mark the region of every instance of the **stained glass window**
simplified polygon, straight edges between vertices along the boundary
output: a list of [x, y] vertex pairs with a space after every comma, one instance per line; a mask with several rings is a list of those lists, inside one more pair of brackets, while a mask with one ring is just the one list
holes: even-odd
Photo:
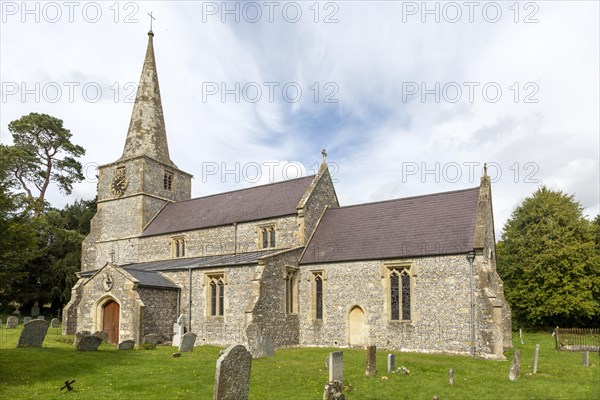
[[400, 298], [399, 283], [399, 279], [398, 275], [395, 271], [390, 274], [391, 303], [391, 320], [400, 320]]
[[411, 320], [411, 314], [410, 307], [411, 309], [410, 299], [411, 297], [410, 278], [409, 274], [404, 270], [401, 275], [402, 285], [402, 320]]
[[316, 309], [316, 313], [315, 318], [318, 320], [322, 320], [323, 316], [323, 285], [322, 278], [319, 274], [315, 278], [315, 293], [316, 297], [315, 301]]
[[212, 280], [210, 284], [211, 286], [211, 314], [212, 316], [216, 316], [217, 301], [217, 292], [216, 283]]

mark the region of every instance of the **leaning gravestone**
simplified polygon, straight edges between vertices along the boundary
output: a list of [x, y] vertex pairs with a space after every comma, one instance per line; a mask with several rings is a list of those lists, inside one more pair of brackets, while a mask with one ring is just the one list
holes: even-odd
[[255, 323], [250, 323], [246, 329], [246, 335], [248, 342], [248, 348], [254, 358], [267, 357], [274, 356], [275, 345], [273, 340], [269, 335], [264, 335], [261, 328]]
[[133, 349], [135, 345], [135, 341], [130, 339], [129, 340], [125, 340], [118, 344], [117, 346], [117, 350], [131, 350]]
[[106, 332], [102, 331], [97, 331], [93, 333], [94, 336], [98, 336], [98, 337], [102, 338], [103, 341], [108, 341], [108, 334]]
[[336, 381], [343, 383], [343, 352], [338, 351], [336, 352], [330, 352], [328, 362], [329, 378], [329, 382]]
[[58, 328], [60, 323], [60, 320], [57, 318], [53, 318], [50, 322], [50, 326], [53, 328]]
[[193, 351], [197, 336], [196, 334], [192, 332], [188, 332], [183, 335], [181, 339], [181, 342], [179, 346], [179, 351], [182, 352], [188, 352]]
[[232, 345], [224, 351], [217, 361], [216, 366], [214, 392], [213, 400], [247, 400], [249, 395], [250, 377], [252, 358], [251, 353], [242, 345]]
[[24, 324], [30, 322], [32, 319], [32, 317], [26, 316], [25, 318], [24, 316], [23, 322]]
[[509, 374], [509, 378], [511, 381], [515, 381], [518, 379], [520, 371], [520, 350], [517, 349], [514, 354], [513, 360], [510, 369]]
[[102, 342], [103, 340], [102, 338], [97, 336], [91, 335], [82, 335], [81, 339], [77, 345], [76, 348], [77, 351], [96, 351]]
[[84, 331], [76, 332], [75, 334], [74, 345], [77, 346], [83, 337], [83, 336], [87, 335], [91, 335], [91, 333], [90, 331], [82, 330]]
[[29, 347], [41, 347], [47, 333], [49, 325], [48, 322], [40, 320], [33, 320], [24, 325], [18, 341], [17, 348]]
[[158, 336], [155, 334], [148, 334], [144, 336], [143, 342], [144, 344], [148, 343], [152, 345], [152, 346], [156, 346], [158, 343]]
[[368, 376], [372, 376], [376, 375], [376, 346], [367, 346], [366, 361], [366, 375]]
[[18, 318], [14, 316], [9, 316], [7, 319], [6, 325], [6, 329], [16, 329], [18, 325]]

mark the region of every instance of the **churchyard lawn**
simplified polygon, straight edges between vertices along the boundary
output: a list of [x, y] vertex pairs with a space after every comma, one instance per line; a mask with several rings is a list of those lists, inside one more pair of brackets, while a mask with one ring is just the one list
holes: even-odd
[[[18, 330], [7, 330], [2, 326], [0, 342], [0, 398], [7, 399], [212, 399], [216, 360], [219, 356], [220, 348], [209, 346], [196, 347], [193, 352], [183, 353], [177, 359], [170, 356], [177, 348], [161, 345], [154, 350], [117, 351], [113, 345], [102, 344], [97, 352], [76, 352], [72, 344], [73, 337], [59, 336], [60, 328], [50, 328], [42, 348], [17, 349]], [[520, 344], [517, 333], [514, 340], [515, 348], [521, 349], [521, 376], [515, 383], [508, 380], [508, 373], [514, 349], [505, 353], [509, 361], [492, 361], [473, 359], [463, 356], [437, 355], [395, 352], [397, 368], [404, 367], [410, 371], [410, 375], [399, 373], [387, 374], [387, 350], [377, 349], [377, 373], [373, 378], [365, 375], [365, 350], [343, 348], [344, 380], [346, 398], [352, 400], [423, 399], [430, 400], [437, 394], [440, 400], [462, 399], [600, 399], [600, 370], [598, 353], [590, 354], [590, 367], [581, 367], [582, 354], [578, 352], [555, 352], [553, 337], [549, 334], [524, 334], [524, 345]], [[275, 357], [258, 359], [252, 362], [250, 400], [281, 399], [321, 399], [328, 375], [325, 360], [329, 352], [341, 349], [307, 348], [277, 349]], [[535, 343], [541, 346], [537, 375], [531, 375]], [[73, 381], [74, 391], [60, 390], [66, 380]], [[448, 371], [452, 367], [455, 372], [453, 387], [448, 385]]]

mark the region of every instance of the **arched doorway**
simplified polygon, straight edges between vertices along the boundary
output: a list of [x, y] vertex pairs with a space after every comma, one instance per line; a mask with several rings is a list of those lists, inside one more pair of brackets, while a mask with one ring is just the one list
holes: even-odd
[[349, 346], [364, 346], [367, 344], [366, 341], [367, 334], [366, 333], [366, 321], [364, 311], [358, 306], [356, 306], [351, 309], [349, 316], [348, 322], [349, 334]]
[[111, 300], [103, 305], [103, 311], [102, 330], [108, 334], [108, 342], [115, 344], [119, 342], [119, 326], [120, 306], [115, 300]]

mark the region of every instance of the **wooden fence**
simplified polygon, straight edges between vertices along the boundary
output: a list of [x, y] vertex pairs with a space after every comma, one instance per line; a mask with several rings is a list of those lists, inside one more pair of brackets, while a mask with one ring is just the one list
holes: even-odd
[[562, 328], [556, 327], [554, 331], [556, 350], [571, 351], [600, 351], [600, 329], [596, 328]]

